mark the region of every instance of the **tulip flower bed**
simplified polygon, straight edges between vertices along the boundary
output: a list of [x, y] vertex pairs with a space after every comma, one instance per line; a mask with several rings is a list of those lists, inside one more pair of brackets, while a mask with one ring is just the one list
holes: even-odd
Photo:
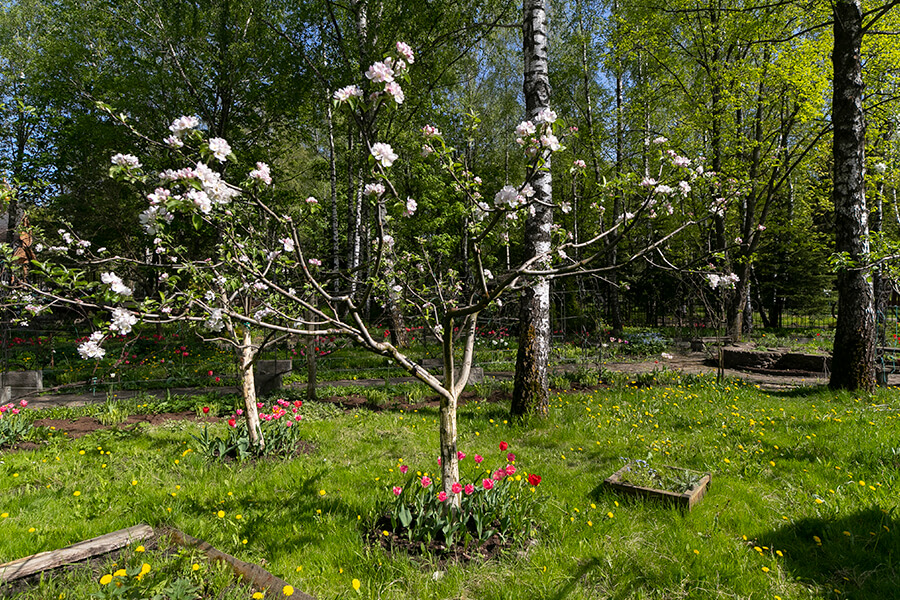
[[409, 466], [399, 461], [397, 469], [401, 475], [408, 475], [404, 486], [392, 486], [392, 492], [396, 499], [388, 505], [385, 516], [376, 525], [373, 537], [389, 548], [397, 546], [414, 552], [444, 554], [461, 557], [490, 555], [523, 541], [534, 533], [533, 515], [537, 504], [535, 493], [542, 477], [516, 467], [516, 457], [504, 440], [499, 445], [502, 466], [494, 470], [483, 465], [485, 458], [477, 453], [467, 461], [465, 452], [458, 452], [461, 469], [469, 471], [469, 483], [453, 482], [450, 495], [432, 488], [433, 481], [428, 472], [410, 472]]
[[[742, 383], [672, 382], [662, 386], [620, 386], [587, 394], [553, 394], [548, 418], [519, 424], [507, 419], [507, 405], [472, 400], [459, 408], [459, 448], [468, 454], [462, 461], [460, 500], [487, 499], [505, 487], [498, 499], [526, 516], [506, 533], [514, 542], [485, 560], [471, 550], [463, 561], [434, 549], [373, 542], [372, 534], [409, 541], [409, 528], [387, 526], [400, 504], [440, 509], [442, 487], [434, 475], [438, 445], [437, 410], [424, 405], [377, 411], [340, 409], [305, 401], [297, 432], [313, 451], [288, 457], [226, 462], [204, 456], [192, 435], [201, 435], [203, 423], [180, 421], [106, 429], [72, 440], [63, 429], [28, 433], [37, 449], [0, 449], [0, 563], [63, 546], [140, 523], [177, 528], [249, 563], [263, 564], [269, 572], [317, 598], [616, 598], [891, 598], [900, 586], [900, 493], [900, 414], [894, 389], [863, 397], [818, 388], [771, 394]], [[661, 463], [713, 474], [715, 484], [692, 512], [614, 492], [601, 483], [622, 465], [621, 457], [643, 457], [650, 453]], [[102, 591], [100, 578], [139, 566], [137, 561], [52, 573], [15, 598], [87, 598]], [[171, 571], [154, 557], [149, 575], [170, 582], [193, 576], [183, 566]], [[223, 400], [209, 434], [227, 434], [230, 410]], [[77, 417], [77, 409], [41, 409], [48, 416]], [[503, 521], [495, 516], [482, 533]], [[253, 598], [247, 588], [236, 597]]]

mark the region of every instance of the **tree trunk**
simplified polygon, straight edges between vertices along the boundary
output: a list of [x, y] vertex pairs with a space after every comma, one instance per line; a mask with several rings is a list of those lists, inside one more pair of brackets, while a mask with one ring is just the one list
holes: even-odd
[[[308, 401], [314, 401], [317, 397], [316, 389], [317, 389], [317, 339], [315, 335], [308, 336], [306, 352], [307, 372], [307, 391], [306, 396]], [[316, 316], [310, 314], [310, 329], [315, 329], [314, 321]]]
[[238, 375], [241, 383], [241, 391], [244, 402], [245, 417], [251, 446], [261, 451], [265, 446], [265, 441], [262, 435], [258, 413], [256, 392], [255, 388], [254, 365], [257, 351], [253, 346], [250, 328], [244, 328], [242, 335], [242, 341], [239, 351]]
[[[543, 277], [537, 277], [523, 290], [521, 304], [519, 327], [519, 342], [511, 414], [515, 416], [530, 414], [544, 415], [548, 412], [549, 394], [548, 366], [550, 347], [550, 281]], [[545, 0], [524, 0], [524, 91], [527, 117], [533, 121], [542, 109], [549, 107], [550, 91], [547, 54], [547, 29]], [[549, 157], [532, 180], [535, 196], [526, 223], [524, 252], [527, 259], [550, 253], [552, 210], [552, 184]], [[534, 263], [537, 269], [549, 267], [549, 257]]]
[[[622, 68], [618, 50], [616, 47], [615, 68], [615, 171], [617, 179], [623, 175], [623, 156], [624, 144]], [[608, 272], [607, 277], [609, 284], [609, 315], [612, 328], [612, 335], [619, 337], [623, 335], [624, 325], [621, 311], [617, 269], [613, 269]], [[618, 219], [624, 212], [624, 199], [621, 191], [617, 191], [614, 197], [612, 214], [614, 219]], [[617, 245], [615, 237], [610, 237], [611, 244], [608, 250], [607, 258], [609, 266], [614, 267], [617, 261]], [[615, 38], [618, 44], [620, 40], [618, 34], [618, 0], [613, 3], [613, 16], [616, 20], [616, 26], [617, 34]]]
[[834, 68], [833, 99], [833, 117], [834, 200], [836, 224], [836, 252], [845, 254], [851, 263], [839, 271], [837, 276], [838, 310], [830, 388], [871, 391], [875, 388], [874, 360], [875, 322], [871, 269], [865, 266], [869, 258], [868, 221], [864, 184], [865, 121], [862, 105], [863, 88], [861, 55], [862, 15], [860, 0], [837, 0], [834, 4], [834, 48], [832, 56]]

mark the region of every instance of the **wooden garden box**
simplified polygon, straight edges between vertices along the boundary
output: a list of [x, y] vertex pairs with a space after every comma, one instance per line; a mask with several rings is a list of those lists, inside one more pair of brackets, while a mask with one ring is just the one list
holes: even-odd
[[[656, 498], [666, 502], [674, 503], [684, 510], [689, 511], [703, 498], [707, 491], [711, 480], [711, 473], [703, 473], [700, 481], [684, 493], [679, 493], [634, 485], [621, 480], [630, 465], [626, 465], [604, 481], [606, 486], [626, 494], [648, 498]], [[675, 467], [664, 467], [662, 468], [684, 471], [688, 470]]]

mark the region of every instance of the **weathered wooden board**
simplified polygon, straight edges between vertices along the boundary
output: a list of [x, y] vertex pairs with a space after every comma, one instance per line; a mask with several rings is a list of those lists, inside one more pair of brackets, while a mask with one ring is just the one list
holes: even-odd
[[[257, 588], [266, 590], [266, 598], [285, 598], [283, 591], [284, 587], [289, 585], [287, 582], [273, 575], [258, 565], [242, 561], [217, 549], [206, 542], [185, 534], [178, 530], [171, 530], [169, 534], [173, 542], [185, 547], [195, 548], [204, 552], [211, 561], [222, 561], [229, 565], [234, 573]], [[316, 600], [312, 596], [295, 590], [292, 596], [292, 600]]]
[[41, 572], [85, 560], [120, 549], [128, 544], [146, 539], [154, 535], [154, 531], [150, 526], [142, 524], [107, 534], [60, 549], [40, 553], [0, 565], [0, 581], [9, 582]]

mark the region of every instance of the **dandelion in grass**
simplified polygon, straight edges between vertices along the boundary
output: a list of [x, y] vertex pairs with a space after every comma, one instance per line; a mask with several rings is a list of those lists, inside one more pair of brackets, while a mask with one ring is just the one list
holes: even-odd
[[284, 596], [288, 596], [288, 597], [293, 595], [294, 591], [293, 587], [289, 585], [285, 585], [282, 591], [282, 592]]
[[220, 509], [217, 513], [217, 517], [220, 518], [224, 518], [225, 514], [225, 512], [221, 510]]
[[353, 579], [352, 582], [352, 586], [354, 590], [358, 592], [360, 590], [361, 584], [360, 580], [358, 579]]
[[112, 582], [113, 578], [114, 577], [110, 574], [105, 574], [100, 578], [99, 583], [102, 585], [107, 585]]

